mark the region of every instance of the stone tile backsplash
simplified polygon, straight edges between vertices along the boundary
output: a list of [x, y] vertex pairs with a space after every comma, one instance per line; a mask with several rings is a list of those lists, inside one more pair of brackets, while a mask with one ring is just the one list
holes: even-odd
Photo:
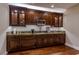
[[[31, 31], [31, 29], [34, 29], [36, 31], [40, 31], [40, 27], [36, 25], [26, 25], [26, 27], [21, 27], [9, 26], [8, 31]], [[49, 31], [64, 31], [64, 28], [62, 27], [52, 27], [48, 25], [44, 25], [46, 26], [41, 26], [41, 31], [46, 31], [46, 28], [49, 27]]]

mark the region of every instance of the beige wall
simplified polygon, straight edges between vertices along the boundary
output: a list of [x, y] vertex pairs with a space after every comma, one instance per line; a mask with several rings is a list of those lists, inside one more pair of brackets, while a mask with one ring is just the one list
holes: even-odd
[[3, 4], [5, 3], [1, 4], [0, 2], [0, 54], [5, 54], [6, 52], [6, 32], [8, 28], [9, 24], [9, 19], [8, 21], [9, 17], [9, 11], [8, 4]]
[[77, 5], [67, 10], [64, 14], [64, 29], [65, 27], [67, 37], [66, 38], [66, 45], [67, 45], [76, 49], [79, 50], [79, 5]]

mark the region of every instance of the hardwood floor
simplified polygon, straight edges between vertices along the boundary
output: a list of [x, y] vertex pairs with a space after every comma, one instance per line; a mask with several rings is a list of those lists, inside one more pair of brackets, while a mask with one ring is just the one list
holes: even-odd
[[60, 45], [62, 46], [55, 46], [43, 48], [41, 48], [29, 50], [16, 52], [8, 53], [8, 55], [74, 55], [79, 54], [79, 51], [74, 49], [67, 46], [66, 46]]

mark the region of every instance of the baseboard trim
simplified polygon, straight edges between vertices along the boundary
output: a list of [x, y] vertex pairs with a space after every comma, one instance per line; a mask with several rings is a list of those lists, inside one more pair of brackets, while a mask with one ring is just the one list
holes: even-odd
[[66, 43], [65, 45], [77, 50], [79, 50], [79, 47], [77, 46], [76, 46]]

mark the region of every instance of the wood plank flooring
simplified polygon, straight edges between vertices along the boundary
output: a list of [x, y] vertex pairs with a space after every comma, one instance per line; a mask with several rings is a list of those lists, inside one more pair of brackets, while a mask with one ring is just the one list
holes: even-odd
[[60, 46], [53, 46], [51, 47], [41, 48], [29, 50], [16, 52], [8, 53], [8, 55], [78, 55], [79, 53], [79, 51], [74, 49], [67, 46], [62, 45]]

